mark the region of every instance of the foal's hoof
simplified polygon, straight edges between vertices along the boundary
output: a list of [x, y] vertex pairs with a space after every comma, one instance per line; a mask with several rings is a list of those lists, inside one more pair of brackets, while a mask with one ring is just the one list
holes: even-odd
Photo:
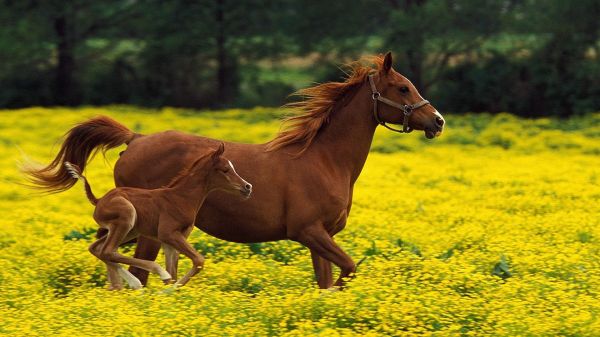
[[167, 278], [169, 279], [164, 279], [162, 280], [165, 285], [174, 284], [176, 280], [175, 280], [171, 278]]
[[109, 291], [118, 291], [123, 289], [123, 285], [110, 285], [108, 288]]
[[133, 280], [132, 281], [129, 285], [130, 288], [134, 290], [142, 289], [143, 287], [142, 283], [136, 278], [137, 279]]

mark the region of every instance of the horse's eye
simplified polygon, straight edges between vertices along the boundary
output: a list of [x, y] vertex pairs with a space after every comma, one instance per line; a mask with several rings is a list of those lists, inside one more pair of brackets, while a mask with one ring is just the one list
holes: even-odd
[[403, 86], [401, 87], [400, 88], [400, 92], [405, 94], [409, 92], [409, 88], [407, 86]]
[[228, 173], [229, 172], [229, 168], [227, 167], [221, 171], [224, 173]]

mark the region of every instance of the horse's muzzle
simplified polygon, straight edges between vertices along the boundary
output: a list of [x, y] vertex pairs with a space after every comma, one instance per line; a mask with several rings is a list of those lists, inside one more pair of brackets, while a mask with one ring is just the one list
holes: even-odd
[[425, 134], [426, 138], [431, 139], [440, 136], [444, 128], [445, 122], [445, 121], [441, 114], [436, 110], [435, 113], [436, 116], [430, 127], [425, 128]]
[[435, 127], [431, 128], [427, 128], [424, 130], [426, 138], [428, 139], [432, 139], [436, 137], [440, 136], [443, 130], [443, 127]]

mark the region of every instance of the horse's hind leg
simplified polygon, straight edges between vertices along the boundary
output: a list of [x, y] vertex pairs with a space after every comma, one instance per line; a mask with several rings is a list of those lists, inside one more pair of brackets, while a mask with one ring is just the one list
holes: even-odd
[[[135, 249], [134, 258], [144, 259], [145, 260], [154, 261], [156, 258], [160, 249], [160, 242], [154, 240], [149, 238], [140, 236], [137, 240], [137, 243]], [[128, 270], [145, 285], [147, 283], [148, 275], [148, 271], [146, 270], [131, 266]]]

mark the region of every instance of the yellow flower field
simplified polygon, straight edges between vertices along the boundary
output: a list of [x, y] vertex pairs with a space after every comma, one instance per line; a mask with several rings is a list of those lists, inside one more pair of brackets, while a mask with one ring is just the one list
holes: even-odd
[[[31, 108], [0, 113], [0, 334], [15, 336], [47, 335], [152, 336], [171, 334], [193, 336], [352, 336], [456, 335], [477, 336], [600, 336], [600, 117], [600, 113], [560, 121], [551, 119], [525, 120], [507, 114], [447, 116], [448, 128], [439, 140], [426, 140], [419, 131], [406, 136], [378, 129], [367, 164], [356, 186], [352, 211], [346, 229], [335, 238], [356, 261], [366, 257], [345, 291], [320, 291], [314, 282], [309, 252], [296, 243], [287, 241], [246, 245], [221, 241], [195, 230], [190, 240], [207, 257], [205, 269], [184, 288], [173, 290], [151, 274], [149, 286], [141, 291], [107, 292], [103, 264], [86, 251], [95, 229], [90, 206], [80, 186], [61, 194], [40, 197], [18, 184], [22, 179], [16, 164], [25, 154], [46, 164], [56, 153], [61, 135], [77, 122], [101, 113], [111, 116], [138, 132], [148, 133], [166, 129], [176, 129], [234, 141], [261, 142], [269, 140], [278, 131], [280, 112], [276, 109], [233, 110], [201, 113], [174, 109], [150, 110], [118, 106], [102, 108], [60, 109]], [[106, 161], [99, 155], [87, 169], [87, 176], [99, 196], [112, 187], [112, 167], [121, 149], [110, 150]], [[181, 271], [190, 264], [183, 258]], [[133, 254], [132, 247], [122, 248], [128, 254]]]

